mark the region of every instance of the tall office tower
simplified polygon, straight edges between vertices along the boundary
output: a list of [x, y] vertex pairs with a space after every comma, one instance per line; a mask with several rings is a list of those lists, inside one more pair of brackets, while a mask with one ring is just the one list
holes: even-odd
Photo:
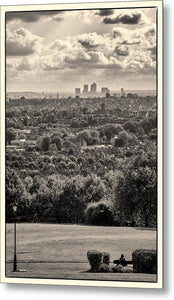
[[96, 93], [97, 89], [97, 86], [95, 82], [91, 84], [91, 93]]
[[79, 96], [81, 91], [80, 88], [75, 88], [75, 96]]
[[122, 89], [121, 87], [121, 96], [125, 96], [126, 94], [123, 87]]
[[86, 94], [88, 94], [88, 85], [84, 85], [83, 93]]

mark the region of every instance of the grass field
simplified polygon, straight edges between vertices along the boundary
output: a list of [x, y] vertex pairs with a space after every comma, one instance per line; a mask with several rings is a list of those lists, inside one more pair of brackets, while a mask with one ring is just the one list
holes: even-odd
[[[121, 252], [125, 255], [126, 259], [131, 259], [132, 251], [137, 248], [156, 249], [156, 230], [143, 228], [119, 227], [105, 227], [89, 226], [71, 225], [49, 224], [17, 224], [17, 259], [19, 268], [27, 268], [27, 272], [12, 273], [13, 249], [14, 237], [13, 224], [7, 224], [6, 229], [6, 276], [25, 277], [53, 278], [86, 279], [96, 279], [105, 278], [105, 280], [117, 280], [118, 274], [97, 274], [85, 273], [89, 268], [86, 252], [93, 249], [109, 252], [111, 256], [111, 261], [120, 257]], [[122, 278], [132, 277], [131, 281], [155, 281], [157, 276], [144, 274], [139, 276], [134, 274], [122, 274]], [[141, 279], [143, 275], [144, 280]]]

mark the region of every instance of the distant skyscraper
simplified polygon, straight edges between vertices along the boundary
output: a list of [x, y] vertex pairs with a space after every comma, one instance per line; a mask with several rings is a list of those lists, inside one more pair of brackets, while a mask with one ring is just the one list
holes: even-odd
[[79, 96], [81, 91], [80, 88], [75, 88], [75, 95], [78, 96]]
[[91, 84], [91, 93], [96, 93], [97, 89], [97, 86], [95, 82]]
[[121, 96], [125, 96], [126, 94], [123, 87], [122, 89], [121, 87]]
[[83, 93], [86, 94], [88, 93], [88, 85], [84, 85]]

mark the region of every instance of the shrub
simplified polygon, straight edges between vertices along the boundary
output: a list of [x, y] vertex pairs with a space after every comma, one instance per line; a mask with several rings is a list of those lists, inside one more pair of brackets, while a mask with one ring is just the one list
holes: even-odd
[[80, 127], [85, 127], [83, 128], [89, 127], [89, 123], [88, 125], [87, 121], [83, 120], [80, 122]]
[[133, 273], [133, 269], [129, 267], [123, 267], [123, 273]]
[[79, 128], [79, 124], [78, 120], [73, 119], [70, 124], [70, 127], [75, 128]]
[[110, 226], [113, 224], [113, 214], [110, 202], [102, 200], [96, 203], [89, 203], [89, 204], [86, 211], [86, 223], [89, 224], [97, 225]]
[[92, 250], [87, 252], [88, 261], [89, 261], [91, 267], [91, 271], [94, 272], [109, 272], [110, 270], [109, 266], [110, 260], [110, 254], [105, 252], [101, 252], [94, 250]]
[[100, 266], [102, 262], [103, 253], [95, 250], [91, 250], [93, 251], [88, 251], [87, 253], [87, 257], [90, 265], [91, 267], [91, 271], [94, 272], [98, 272]]
[[115, 273], [123, 273], [123, 267], [120, 265], [116, 265], [112, 267], [112, 271]]
[[110, 254], [106, 252], [103, 252], [103, 264], [109, 265], [110, 261]]
[[114, 142], [114, 146], [117, 147], [124, 147], [126, 143], [126, 140], [124, 138], [118, 137], [120, 138], [116, 138]]
[[129, 132], [137, 133], [136, 132], [137, 123], [135, 122], [127, 121], [129, 122], [127, 122], [123, 125], [124, 129], [128, 131], [129, 129]]
[[126, 151], [125, 155], [126, 157], [130, 157], [133, 156], [133, 152], [129, 150], [127, 151]]
[[98, 272], [102, 272], [105, 273], [110, 272], [110, 269], [108, 264], [102, 263], [99, 267]]
[[75, 153], [75, 150], [72, 148], [70, 148], [68, 152], [68, 155], [73, 155], [74, 157]]
[[156, 250], [140, 249], [136, 249], [132, 254], [133, 267], [133, 271], [136, 273], [141, 273], [156, 274], [157, 272], [157, 255]]

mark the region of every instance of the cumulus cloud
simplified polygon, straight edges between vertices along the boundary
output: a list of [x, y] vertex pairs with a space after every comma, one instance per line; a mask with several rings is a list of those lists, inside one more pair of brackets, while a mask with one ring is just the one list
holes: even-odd
[[54, 20], [59, 21], [61, 20], [60, 15], [61, 13], [62, 15], [63, 11], [26, 11], [24, 12], [7, 12], [6, 15], [6, 22], [10, 22], [14, 20], [20, 20], [27, 23], [36, 22], [40, 20], [40, 18], [45, 17], [49, 18], [53, 18]]
[[[38, 53], [41, 41], [40, 38], [21, 28], [7, 35], [8, 47], [8, 56], [13, 64], [15, 59], [19, 61], [16, 61], [15, 69], [22, 72], [31, 73], [35, 70], [35, 71], [48, 74], [60, 74], [73, 71], [79, 74], [81, 69], [82, 74], [88, 73], [92, 70], [100, 70], [100, 72], [112, 70], [112, 74], [123, 76], [130, 74], [152, 74], [156, 69], [156, 32], [155, 23], [134, 29], [128, 29], [118, 25], [109, 33], [101, 34], [93, 32], [71, 36], [64, 39], [58, 39], [46, 47], [46, 51]], [[23, 58], [19, 55], [30, 55], [27, 57]], [[7, 67], [10, 71], [10, 66]]]
[[131, 9], [129, 10], [125, 12], [125, 11], [119, 14], [117, 14], [117, 12], [111, 17], [106, 17], [103, 19], [103, 23], [108, 24], [118, 24], [131, 25], [135, 25], [139, 24], [140, 25], [149, 24], [150, 21], [149, 20], [143, 12], [139, 10], [131, 10]]
[[78, 41], [83, 47], [90, 50], [91, 49], [95, 48], [104, 44], [105, 43], [105, 39], [102, 35], [98, 35], [96, 32], [92, 32], [94, 33], [84, 34], [80, 35]]
[[42, 38], [38, 36], [34, 35], [30, 32], [24, 28], [20, 28], [11, 32], [8, 30], [7, 29], [6, 46], [6, 55], [9, 56], [21, 56], [30, 55], [36, 52], [40, 51], [42, 42]]
[[156, 39], [153, 33], [155, 29], [154, 25], [150, 26], [147, 26], [133, 30], [120, 27], [113, 28], [111, 34], [98, 34], [95, 32], [82, 34], [62, 40], [57, 40], [50, 45], [51, 56], [48, 55], [43, 64], [45, 70], [77, 69], [115, 69], [121, 73], [134, 73], [140, 71], [150, 72], [154, 70], [156, 61], [155, 55], [156, 43]]

